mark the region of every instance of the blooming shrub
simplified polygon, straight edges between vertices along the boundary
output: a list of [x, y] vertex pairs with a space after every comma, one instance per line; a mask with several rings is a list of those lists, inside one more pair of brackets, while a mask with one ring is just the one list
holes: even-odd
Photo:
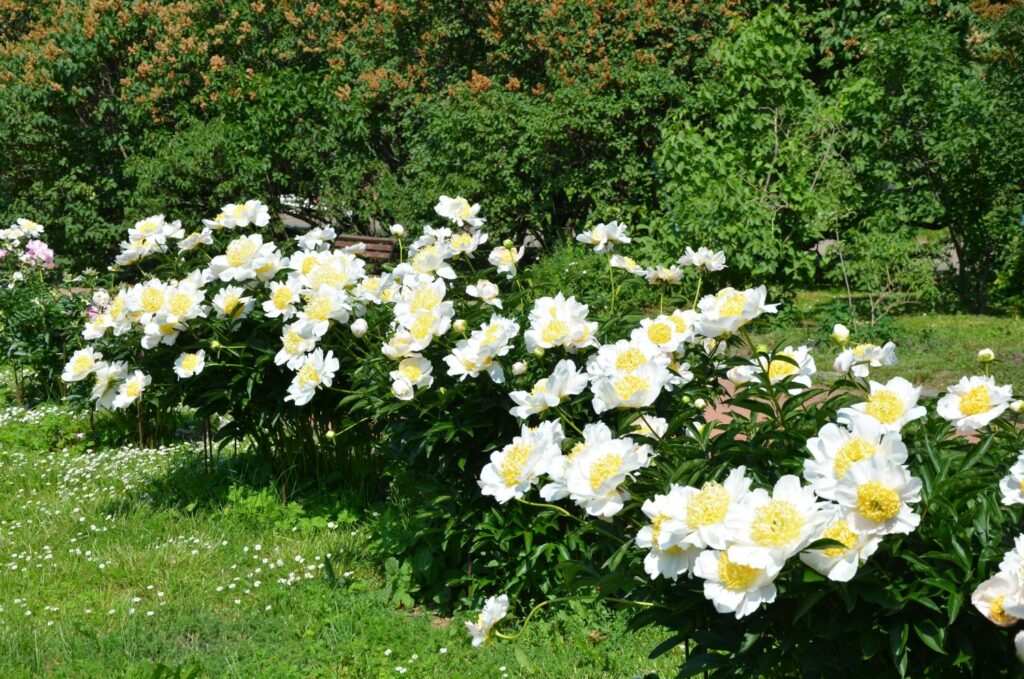
[[[229, 205], [193, 233], [159, 215], [135, 224], [117, 260], [142, 272], [140, 280], [112, 293], [82, 331], [88, 343], [67, 362], [64, 380], [85, 383], [98, 408], [195, 406], [201, 415], [228, 415], [223, 437], [247, 437], [283, 470], [297, 465], [325, 475], [338, 462], [350, 483], [387, 467], [396, 503], [416, 503], [420, 515], [438, 519], [436, 534], [399, 525], [381, 537], [384, 548], [410, 554], [418, 569], [453, 587], [468, 585], [469, 594], [496, 589], [553, 592], [555, 567], [570, 592], [592, 591], [645, 609], [638, 623], [661, 623], [677, 632], [660, 650], [688, 642], [687, 672], [819, 672], [840, 667], [919, 673], [1006, 662], [1007, 648], [964, 603], [966, 593], [990, 570], [1017, 517], [1002, 507], [997, 483], [1024, 444], [1012, 391], [987, 374], [965, 378], [934, 405], [904, 378], [873, 382], [870, 370], [896, 361], [894, 345], [849, 344], [849, 331], [836, 327], [838, 380], [816, 385], [817, 367], [806, 346], [762, 347], [750, 342], [747, 326], [776, 311], [764, 287], [699, 292], [726, 263], [724, 253], [688, 248], [675, 263], [644, 266], [619, 253], [631, 240], [622, 224], [599, 225], [576, 238], [607, 257], [611, 294], [599, 309], [564, 293], [538, 295], [523, 246], [489, 243], [479, 204], [442, 196], [434, 211], [450, 225], [426, 227], [407, 243], [404, 226], [391, 227], [402, 242], [402, 261], [376, 274], [359, 256], [359, 244], [336, 250], [332, 228], [314, 228], [289, 240], [271, 240], [268, 209], [257, 201]], [[618, 287], [638, 279], [657, 290], [656, 309], [615, 308]], [[505, 599], [491, 598], [490, 609], [470, 630], [481, 644], [506, 612]], [[995, 622], [1016, 611], [1016, 592], [1006, 591], [1006, 609], [978, 609]], [[1002, 494], [1018, 498], [1011, 478]]]
[[66, 356], [66, 344], [77, 335], [77, 324], [84, 301], [81, 293], [60, 286], [54, 260], [55, 253], [43, 239], [45, 227], [22, 217], [8, 228], [0, 229], [0, 340], [4, 345], [6, 362], [12, 367], [16, 396], [19, 400], [53, 397], [62, 393], [62, 383], [57, 379]]

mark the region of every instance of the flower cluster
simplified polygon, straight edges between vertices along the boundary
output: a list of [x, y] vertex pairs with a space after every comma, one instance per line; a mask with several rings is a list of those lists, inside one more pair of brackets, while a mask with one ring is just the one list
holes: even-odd
[[[42, 225], [24, 218], [18, 218], [16, 223], [5, 229], [0, 229], [0, 261], [14, 262], [14, 266], [7, 267], [15, 269], [22, 267], [50, 269], [54, 268], [54, 251], [40, 238], [46, 230]], [[22, 277], [20, 271], [14, 271], [12, 275], [12, 282]]]

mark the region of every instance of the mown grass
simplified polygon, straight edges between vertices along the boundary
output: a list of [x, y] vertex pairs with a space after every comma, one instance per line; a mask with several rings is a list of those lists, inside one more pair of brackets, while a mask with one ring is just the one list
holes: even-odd
[[[393, 604], [392, 585], [366, 549], [372, 536], [372, 516], [356, 516], [327, 501], [281, 504], [271, 488], [251, 485], [236, 460], [222, 461], [208, 473], [188, 446], [154, 450], [89, 448], [85, 422], [65, 410], [45, 408], [32, 411], [0, 410], [0, 506], [0, 676], [109, 677], [113, 676], [308, 677], [631, 677], [656, 672], [672, 676], [681, 659], [673, 652], [653, 662], [645, 654], [666, 636], [661, 630], [627, 633], [628, 613], [596, 607], [564, 607], [534, 619], [520, 639], [473, 649], [463, 626], [471, 611], [447, 620], [422, 610], [404, 610]], [[526, 612], [521, 602], [513, 611], [521, 618]], [[502, 629], [516, 631], [515, 620]]]
[[[868, 336], [875, 342], [887, 337], [896, 343], [898, 362], [894, 366], [872, 370], [872, 378], [884, 380], [899, 375], [924, 386], [932, 392], [942, 391], [965, 375], [981, 374], [982, 370], [977, 361], [977, 351], [987, 347], [994, 351], [998, 360], [991, 368], [1000, 383], [1015, 384], [1017, 393], [1024, 393], [1024, 319], [981, 315], [957, 315], [928, 313], [896, 316], [886, 320], [879, 328], [853, 327], [852, 342], [865, 341], [857, 338]], [[770, 330], [756, 329], [751, 338], [768, 345], [809, 343], [820, 371], [830, 371], [838, 349], [827, 339], [832, 325], [822, 322], [822, 311], [830, 302], [842, 296], [836, 291], [817, 290], [799, 292], [793, 302], [794, 312], [788, 315], [789, 323], [775, 324]]]

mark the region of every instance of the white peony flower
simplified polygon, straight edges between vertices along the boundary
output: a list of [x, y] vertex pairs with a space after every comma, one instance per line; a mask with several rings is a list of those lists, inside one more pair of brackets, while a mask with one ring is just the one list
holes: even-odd
[[176, 360], [174, 364], [174, 371], [179, 379], [189, 378], [202, 372], [205, 366], [205, 351], [201, 349], [193, 353], [182, 353]]
[[986, 425], [999, 416], [1009, 407], [1012, 397], [1012, 385], [997, 386], [993, 377], [982, 376], [962, 377], [958, 384], [948, 387], [948, 391], [938, 402], [936, 408], [938, 414], [954, 424], [958, 432], [972, 432]]
[[861, 532], [870, 531], [885, 535], [894, 533], [909, 534], [920, 524], [920, 516], [914, 513], [909, 504], [920, 502], [921, 480], [911, 475], [905, 466], [895, 463], [883, 456], [876, 455], [852, 464], [846, 474], [836, 483], [835, 494], [836, 502], [846, 511], [854, 530]]
[[473, 647], [479, 647], [489, 639], [496, 624], [507, 615], [509, 608], [509, 603], [507, 595], [501, 595], [500, 597], [489, 597], [475, 623], [467, 621], [465, 625], [472, 638]]
[[870, 381], [869, 386], [870, 390], [868, 400], [840, 410], [839, 417], [841, 421], [851, 419], [860, 414], [866, 414], [878, 420], [886, 431], [900, 431], [905, 424], [925, 416], [927, 410], [922, 406], [916, 405], [922, 390], [901, 377], [895, 377], [885, 384]]
[[726, 260], [725, 253], [721, 251], [716, 252], [702, 246], [695, 251], [687, 245], [685, 253], [676, 262], [682, 266], [691, 266], [701, 271], [716, 272], [726, 268]]

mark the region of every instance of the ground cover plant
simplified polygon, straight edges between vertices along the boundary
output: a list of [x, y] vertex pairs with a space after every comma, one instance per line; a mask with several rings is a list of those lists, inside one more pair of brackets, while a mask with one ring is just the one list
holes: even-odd
[[[992, 350], [978, 351], [975, 374], [963, 376], [936, 400], [900, 376], [877, 382], [877, 370], [898, 365], [894, 343], [872, 343], [836, 323], [832, 380], [816, 386], [818, 367], [807, 346], [757, 344], [747, 330], [779, 311], [764, 287], [741, 289], [713, 285], [728, 263], [723, 252], [689, 248], [673, 263], [639, 263], [626, 254], [633, 240], [621, 222], [601, 223], [575, 237], [601, 257], [608, 283], [598, 304], [546, 290], [529, 266], [525, 248], [510, 241], [492, 247], [480, 205], [442, 195], [434, 210], [445, 226], [390, 227], [400, 242], [400, 263], [370, 274], [356, 246], [334, 249], [332, 230], [316, 228], [288, 240], [275, 239], [266, 207], [257, 201], [230, 204], [191, 235], [161, 215], [141, 221], [130, 231], [117, 263], [138, 270], [90, 319], [62, 376], [100, 409], [129, 412], [190, 406], [201, 421], [220, 421], [213, 436], [253, 447], [287, 497], [288, 466], [318, 476], [344, 454], [345, 472], [362, 493], [359, 472], [386, 468], [396, 504], [445, 492], [422, 511], [445, 527], [414, 536], [390, 571], [418, 584], [405, 592], [443, 604], [488, 599], [477, 622], [467, 624], [475, 646], [505, 635], [497, 626], [514, 609], [527, 629], [537, 610], [575, 598], [640, 608], [634, 626], [660, 625], [674, 632], [653, 654], [683, 647], [682, 675], [713, 670], [722, 675], [813, 673], [845, 668], [911, 675], [998, 671], [1013, 667], [1013, 643], [996, 628], [1014, 625], [1024, 612], [1024, 589], [1012, 540], [1019, 522], [1022, 403], [1002, 379]], [[635, 285], [646, 289], [654, 309], [623, 305], [618, 293]], [[446, 577], [443, 591], [417, 589], [439, 569]], [[449, 553], [466, 561], [459, 573], [436, 561]]]

